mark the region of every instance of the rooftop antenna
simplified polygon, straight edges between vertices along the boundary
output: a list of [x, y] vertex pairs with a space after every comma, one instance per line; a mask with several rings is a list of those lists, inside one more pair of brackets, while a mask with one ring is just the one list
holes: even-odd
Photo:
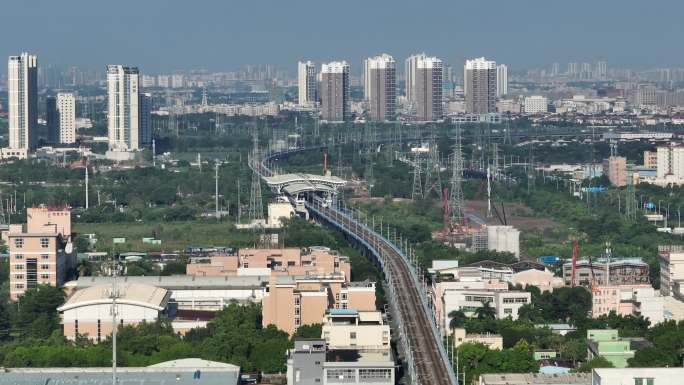
[[206, 89], [207, 88], [203, 87], [202, 92], [202, 99], [201, 103], [202, 107], [207, 107], [208, 105], [207, 94]]

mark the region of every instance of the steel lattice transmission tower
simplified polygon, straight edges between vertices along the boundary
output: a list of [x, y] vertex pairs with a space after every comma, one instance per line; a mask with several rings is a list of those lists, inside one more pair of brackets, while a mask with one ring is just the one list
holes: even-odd
[[423, 196], [422, 192], [421, 173], [421, 162], [420, 158], [418, 154], [415, 154], [413, 162], [413, 185], [412, 192], [411, 196], [412, 200], [421, 199]]
[[454, 150], [452, 156], [452, 174], [450, 182], [450, 195], [448, 204], [449, 214], [449, 221], [451, 226], [459, 225], [464, 222], [464, 202], [462, 185], [463, 179], [463, 157], [461, 143], [461, 135], [460, 124], [457, 124], [456, 133], [456, 138], [454, 146]]
[[637, 219], [637, 206], [636, 195], [634, 187], [633, 178], [630, 174], [627, 178], [626, 203], [626, 216], [630, 219]]
[[252, 162], [252, 167], [253, 171], [252, 175], [250, 199], [249, 212], [249, 219], [252, 221], [263, 219], [263, 204], [261, 188], [261, 182], [259, 173], [255, 170], [259, 169], [260, 156], [258, 144], [258, 132], [255, 132], [254, 137], [254, 147], [249, 161]]
[[433, 191], [440, 199], [442, 192], [442, 185], [440, 169], [441, 168], [439, 160], [439, 153], [437, 146], [436, 140], [433, 132], [429, 144], [430, 147], [428, 157], [426, 164], [425, 189], [424, 195], [427, 199]]

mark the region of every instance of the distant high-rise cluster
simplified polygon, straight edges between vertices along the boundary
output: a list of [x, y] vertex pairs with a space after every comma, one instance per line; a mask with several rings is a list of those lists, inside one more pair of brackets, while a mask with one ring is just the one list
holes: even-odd
[[336, 122], [349, 121], [351, 117], [350, 100], [350, 65], [345, 61], [340, 61], [336, 62], [332, 62], [322, 65], [321, 70], [320, 96], [321, 98], [321, 116], [324, 121]]
[[76, 140], [76, 100], [73, 93], [58, 93], [56, 98], [52, 97], [48, 97], [46, 101], [46, 107], [48, 134], [48, 142], [55, 144], [73, 144]]
[[395, 119], [396, 107], [396, 63], [392, 56], [385, 54], [364, 60], [364, 93], [366, 101], [369, 103], [371, 120], [378, 121], [392, 121]]
[[315, 63], [309, 61], [298, 63], [298, 103], [301, 105], [314, 105], [317, 101], [317, 84]]
[[406, 73], [406, 94], [407, 100], [413, 108], [415, 112], [415, 118], [419, 121], [435, 121], [443, 119], [443, 63], [441, 59], [434, 57], [430, 57], [423, 53], [421, 54], [413, 55], [406, 59], [405, 63]]
[[139, 150], [151, 142], [150, 111], [150, 95], [140, 93], [139, 72], [138, 67], [129, 67], [121, 65], [108, 65], [107, 70], [108, 98], [108, 133], [110, 150], [123, 151]]
[[[23, 153], [24, 158], [27, 152], [35, 147], [37, 143], [36, 133], [38, 113], [37, 108], [38, 95], [37, 84], [37, 73], [38, 65], [36, 56], [26, 53], [16, 56], [10, 56], [8, 62], [8, 93], [9, 115], [9, 143], [7, 155]], [[3, 155], [7, 154], [3, 149]]]
[[496, 62], [488, 60], [483, 57], [466, 61], [464, 68], [464, 87], [466, 107], [466, 112], [474, 114], [484, 114], [491, 113], [496, 111], [497, 82], [497, 69]]

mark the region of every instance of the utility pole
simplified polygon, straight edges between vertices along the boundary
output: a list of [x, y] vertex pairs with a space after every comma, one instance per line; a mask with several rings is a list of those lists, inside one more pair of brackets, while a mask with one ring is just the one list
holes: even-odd
[[449, 202], [448, 207], [450, 215], [450, 223], [452, 226], [462, 224], [464, 217], [464, 205], [462, 185], [463, 173], [463, 161], [461, 143], [461, 137], [460, 124], [457, 123], [457, 131], [453, 154], [452, 155], [452, 171]]
[[219, 163], [217, 159], [215, 162], [215, 212], [217, 221], [221, 220], [220, 219], [219, 208], [218, 182], [218, 178]]
[[86, 156], [85, 167], [85, 209], [88, 210], [89, 208], [89, 180], [88, 165], [87, 158]]

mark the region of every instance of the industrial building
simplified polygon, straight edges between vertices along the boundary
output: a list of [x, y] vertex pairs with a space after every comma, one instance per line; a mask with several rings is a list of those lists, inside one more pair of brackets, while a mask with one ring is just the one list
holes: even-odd
[[[193, 358], [172, 360], [145, 367], [119, 367], [116, 374], [117, 382], [123, 384], [150, 385], [168, 384], [185, 385], [195, 385], [201, 382], [204, 385], [238, 385], [240, 380], [240, 367], [230, 364]], [[54, 384], [73, 384], [106, 385], [112, 384], [112, 367], [101, 368], [78, 368], [70, 367], [68, 368], [5, 368], [0, 371], [0, 383], [17, 385]]]
[[[643, 284], [650, 282], [649, 265], [639, 258], [624, 258], [620, 259], [603, 257], [594, 259], [584, 259], [576, 261], [575, 281], [575, 285], [589, 286], [596, 285], [600, 286], [605, 285]], [[568, 262], [563, 265], [563, 276], [566, 285], [572, 285], [572, 272], [573, 268], [571, 262]]]
[[[206, 276], [174, 275], [172, 276], [132, 276], [116, 278], [121, 285], [132, 284], [138, 284], [152, 286], [162, 289], [168, 290], [170, 294], [168, 302], [170, 308], [180, 311], [197, 312], [217, 312], [232, 302], [245, 303], [260, 303], [265, 294], [270, 275], [242, 276]], [[93, 277], [80, 277], [75, 281], [70, 282], [65, 285], [66, 290], [84, 290], [94, 286], [105, 285], [111, 286], [113, 282], [113, 277], [91, 276]]]
[[117, 325], [136, 325], [143, 322], [154, 322], [166, 311], [170, 295], [167, 290], [148, 285], [131, 283], [125, 283], [120, 285], [103, 284], [76, 291], [64, 304], [57, 309], [60, 314], [62, 327], [64, 336], [70, 340], [75, 340], [77, 336], [84, 336], [98, 343], [111, 334], [114, 327], [113, 323], [112, 306], [116, 300], [117, 315], [116, 319]]

